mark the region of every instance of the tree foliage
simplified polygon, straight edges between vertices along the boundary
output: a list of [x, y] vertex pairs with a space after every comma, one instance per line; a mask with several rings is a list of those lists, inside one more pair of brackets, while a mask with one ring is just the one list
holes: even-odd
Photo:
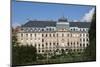
[[29, 64], [35, 61], [36, 61], [36, 57], [37, 53], [36, 52], [36, 48], [32, 46], [27, 46], [29, 45], [25, 46], [21, 45], [23, 46], [13, 46], [12, 51], [12, 64], [15, 65], [24, 65]]
[[12, 65], [14, 66], [19, 65], [23, 65], [30, 64], [31, 63], [32, 65], [32, 62], [36, 61], [36, 57], [37, 53], [36, 48], [31, 45], [30, 46], [26, 45], [26, 46], [18, 43], [17, 37], [17, 33], [15, 32], [13, 28], [12, 29]]
[[96, 9], [95, 12], [93, 16], [93, 17], [90, 28], [89, 33], [89, 42], [90, 44], [86, 49], [84, 53], [84, 56], [88, 58], [90, 60], [96, 60]]

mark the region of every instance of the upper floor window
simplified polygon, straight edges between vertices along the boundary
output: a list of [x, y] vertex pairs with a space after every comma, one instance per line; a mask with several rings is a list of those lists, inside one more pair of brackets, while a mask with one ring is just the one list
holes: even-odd
[[83, 47], [85, 47], [85, 44], [83, 44]]
[[44, 36], [47, 37], [47, 34]]
[[41, 30], [44, 31], [44, 29]]
[[64, 34], [62, 34], [62, 37], [64, 37]]
[[52, 44], [55, 45], [55, 43]]
[[67, 37], [69, 37], [69, 34], [67, 34]]
[[77, 42], [77, 46], [79, 43], [80, 42]]
[[57, 43], [57, 47], [59, 44], [60, 43]]
[[23, 34], [21, 34], [21, 37], [23, 37]]
[[72, 33], [71, 36], [72, 38]]
[[57, 32], [57, 36], [58, 38], [58, 34]]
[[53, 37], [55, 37], [55, 34], [53, 34]]
[[26, 34], [26, 37], [28, 37], [28, 34]]
[[83, 38], [83, 41], [85, 41], [85, 38]]
[[87, 42], [87, 47], [89, 45]]
[[82, 41], [82, 39], [79, 40]]
[[75, 31], [75, 27], [73, 30]]
[[46, 47], [48, 44], [49, 43], [46, 43]]
[[87, 37], [90, 37], [88, 36], [90, 35], [86, 34]]
[[44, 44], [42, 44], [42, 47], [44, 47]]
[[37, 45], [40, 47], [40, 44]]
[[50, 45], [51, 47], [51, 42]]
[[85, 37], [85, 34], [83, 34], [83, 37]]
[[36, 38], [36, 34], [35, 32], [35, 36]]
[[30, 37], [32, 37], [32, 34], [30, 34]]
[[49, 34], [49, 37], [51, 37], [51, 34]]
[[48, 27], [46, 30], [48, 31]]
[[83, 34], [80, 34], [80, 38], [82, 35]]
[[44, 37], [43, 33], [42, 36], [43, 37]]
[[44, 42], [44, 39], [42, 39], [42, 42]]
[[82, 30], [85, 31], [85, 29]]
[[82, 44], [80, 42], [80, 47], [82, 47]]
[[67, 44], [69, 47], [69, 42]]
[[72, 29], [71, 28], [71, 30], [72, 30]]
[[89, 41], [88, 37], [87, 40], [88, 41]]

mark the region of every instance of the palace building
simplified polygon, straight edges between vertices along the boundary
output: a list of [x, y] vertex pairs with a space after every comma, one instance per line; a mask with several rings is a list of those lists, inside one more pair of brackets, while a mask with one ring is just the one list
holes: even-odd
[[88, 22], [70, 22], [66, 19], [68, 18], [63, 17], [59, 19], [57, 20], [59, 21], [53, 21], [51, 20], [47, 21], [35, 20], [31, 20], [26, 23], [20, 27], [18, 32], [17, 33], [18, 43], [19, 41], [20, 45], [31, 45], [36, 47], [38, 55], [39, 54], [47, 54], [47, 53], [51, 55], [55, 53], [58, 54], [59, 54], [63, 51], [65, 51], [65, 53], [68, 53], [69, 51], [72, 52], [83, 52], [85, 48], [89, 45], [89, 35], [88, 30], [89, 32], [90, 23]]

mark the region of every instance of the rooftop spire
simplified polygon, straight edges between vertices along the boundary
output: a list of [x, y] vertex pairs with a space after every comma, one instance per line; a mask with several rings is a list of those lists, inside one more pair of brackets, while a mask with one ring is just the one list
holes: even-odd
[[67, 18], [64, 17], [64, 14], [62, 17], [58, 19], [58, 21], [67, 22], [68, 21]]

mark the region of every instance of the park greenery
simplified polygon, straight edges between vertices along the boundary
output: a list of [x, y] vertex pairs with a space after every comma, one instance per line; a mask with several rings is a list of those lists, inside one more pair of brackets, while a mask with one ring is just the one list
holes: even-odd
[[[73, 53], [69, 51], [68, 51], [67, 55], [62, 49], [62, 53], [59, 55], [55, 54], [48, 58], [47, 55], [45, 55], [37, 54], [37, 51], [35, 47], [31, 45], [29, 47], [28, 45], [24, 46], [23, 45], [23, 44], [19, 46], [19, 43], [17, 42], [16, 33], [13, 33], [12, 37], [12, 65], [14, 66], [18, 65], [22, 65], [33, 64], [33, 65], [38, 64], [47, 64], [60, 63], [64, 63], [68, 62], [66, 63], [73, 62], [79, 62], [88, 61], [92, 61], [96, 60], [96, 12], [93, 16], [93, 17], [90, 28], [89, 33], [90, 45], [86, 48], [84, 52], [82, 53], [75, 52]], [[13, 32], [13, 30], [11, 31]]]
[[90, 28], [89, 33], [89, 41], [90, 45], [85, 49], [84, 53], [84, 57], [88, 57], [85, 59], [94, 60], [95, 62], [96, 58], [96, 10], [95, 8], [95, 12], [93, 16], [93, 17]]

